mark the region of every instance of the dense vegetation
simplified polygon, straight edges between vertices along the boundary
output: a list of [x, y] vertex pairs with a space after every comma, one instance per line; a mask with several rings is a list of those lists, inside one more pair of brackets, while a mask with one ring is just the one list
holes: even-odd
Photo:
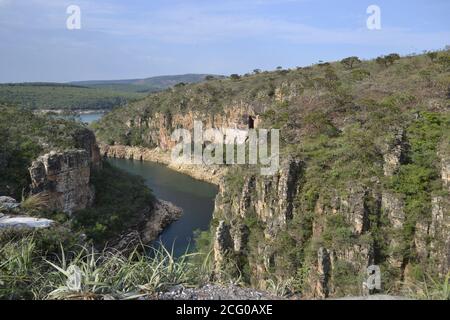
[[76, 213], [73, 222], [74, 229], [81, 230], [98, 245], [116, 237], [126, 230], [132, 229], [142, 216], [144, 210], [151, 211], [154, 200], [152, 193], [145, 185], [143, 179], [137, 176], [131, 175], [115, 168], [104, 161], [102, 170], [95, 171], [91, 181], [96, 191], [95, 203], [93, 207], [82, 210]]
[[[432, 60], [426, 55], [404, 57], [400, 60], [393, 60], [392, 64], [379, 64], [375, 60], [365, 61], [353, 61], [350, 69], [348, 62], [324, 63], [307, 67], [286, 70], [282, 69], [272, 72], [255, 70], [255, 73], [224, 79], [214, 79], [198, 84], [177, 86], [169, 91], [153, 94], [127, 107], [107, 115], [97, 127], [96, 132], [102, 141], [143, 145], [150, 133], [139, 126], [129, 129], [124, 119], [149, 118], [155, 111], [171, 115], [192, 111], [207, 114], [219, 113], [233, 105], [242, 103], [251, 107], [258, 113], [263, 115], [267, 126], [283, 129], [282, 139], [294, 145], [308, 135], [320, 133], [322, 129], [333, 130], [342, 128], [346, 122], [363, 123], [372, 112], [377, 112], [378, 105], [398, 107], [400, 113], [407, 110], [411, 112], [422, 108], [441, 112], [445, 107], [448, 84], [448, 52], [439, 52], [439, 57]], [[433, 99], [430, 105], [422, 105], [428, 99]], [[134, 143], [128, 137], [134, 137]]]
[[16, 105], [25, 108], [33, 110], [102, 110], [111, 109], [118, 106], [122, 106], [132, 101], [145, 97], [144, 93], [125, 92], [115, 91], [99, 88], [91, 88], [71, 85], [55, 84], [32, 83], [30, 84], [0, 84], [0, 103]]

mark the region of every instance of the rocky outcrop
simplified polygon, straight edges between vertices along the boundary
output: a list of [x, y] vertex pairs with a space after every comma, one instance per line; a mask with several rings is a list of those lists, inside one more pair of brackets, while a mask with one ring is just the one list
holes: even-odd
[[165, 228], [175, 221], [179, 219], [182, 214], [182, 209], [167, 201], [159, 199], [157, 200], [140, 213], [140, 217], [131, 229], [118, 236], [116, 240], [112, 242], [112, 247], [122, 252], [133, 251], [142, 244], [147, 245], [155, 241]]
[[401, 164], [404, 160], [406, 146], [404, 134], [404, 129], [396, 129], [394, 137], [391, 142], [386, 145], [385, 149], [386, 149], [383, 155], [384, 159], [384, 163], [383, 168], [385, 176], [391, 176], [396, 173]]
[[414, 244], [417, 257], [423, 264], [429, 266], [441, 276], [446, 276], [450, 269], [450, 197], [447, 195], [450, 190], [449, 176], [450, 172], [450, 158], [443, 153], [439, 153], [441, 161], [441, 175], [443, 190], [442, 195], [434, 195], [431, 200], [431, 210], [430, 214], [418, 220], [415, 227]]
[[47, 228], [51, 226], [55, 222], [48, 219], [36, 218], [25, 216], [12, 216], [4, 215], [0, 213], [0, 229], [36, 229]]
[[92, 205], [95, 194], [94, 190], [90, 183], [92, 171], [101, 167], [101, 158], [99, 149], [96, 143], [95, 135], [89, 129], [80, 129], [73, 134], [74, 146], [80, 149], [59, 152], [53, 151], [40, 157], [34, 161], [29, 169], [31, 180], [30, 191], [31, 195], [41, 195], [46, 201], [47, 207], [52, 210], [64, 212], [70, 214], [78, 210], [84, 209]]
[[147, 218], [144, 226], [141, 230], [141, 238], [144, 243], [149, 243], [153, 241], [161, 234], [163, 230], [173, 222], [179, 219], [182, 214], [182, 209], [169, 202], [160, 199], [155, 202], [153, 211], [150, 216]]
[[15, 199], [7, 196], [0, 196], [0, 211], [3, 210], [7, 211], [16, 209], [21, 206], [20, 205]]
[[267, 224], [266, 232], [268, 236], [273, 235], [293, 217], [294, 199], [300, 185], [302, 173], [302, 162], [295, 159], [288, 159], [283, 162], [279, 171], [272, 176], [267, 177], [258, 175], [253, 175], [246, 177], [241, 189], [237, 191], [240, 196], [230, 198], [231, 193], [222, 186], [216, 199], [215, 212], [221, 213], [225, 216], [239, 216], [244, 219], [254, 213], [259, 220]]
[[441, 176], [444, 187], [448, 187], [447, 188], [450, 193], [450, 155], [447, 155], [442, 152], [441, 154], [440, 152], [441, 164]]
[[393, 194], [389, 192], [385, 191], [382, 195], [382, 209], [387, 219], [388, 223], [386, 227], [390, 229], [388, 240], [389, 244], [389, 248], [390, 254], [388, 259], [391, 265], [397, 268], [401, 268], [404, 262], [404, 258], [400, 252], [402, 240], [402, 233], [406, 219], [405, 217], [404, 206], [403, 200], [397, 195]]
[[88, 154], [92, 168], [97, 168], [101, 167], [102, 160], [99, 147], [97, 143], [95, 135], [91, 130], [87, 129], [80, 129], [73, 134], [73, 138], [75, 142], [75, 148], [85, 150]]
[[90, 184], [91, 170], [91, 161], [88, 153], [84, 150], [79, 150], [75, 151], [69, 151], [61, 153], [53, 152], [40, 157], [35, 161], [29, 169], [32, 183], [31, 186], [31, 195], [41, 194], [46, 196], [46, 204], [50, 209], [71, 214], [75, 211], [84, 209], [92, 204], [94, 199], [94, 191]]
[[224, 135], [226, 129], [248, 129], [249, 125], [249, 117], [252, 117], [254, 127], [258, 127], [259, 118], [255, 113], [252, 106], [242, 102], [233, 103], [220, 114], [215, 114], [196, 111], [180, 112], [176, 113], [166, 112], [165, 113], [157, 112], [153, 114], [138, 116], [127, 121], [126, 125], [130, 131], [136, 129], [143, 132], [141, 138], [145, 145], [157, 147], [163, 151], [168, 151], [178, 143], [170, 138], [174, 129], [181, 128], [192, 131], [194, 127], [194, 121], [202, 121], [204, 129], [213, 128], [220, 129]]
[[317, 251], [317, 268], [318, 278], [316, 286], [316, 293], [317, 297], [322, 298], [328, 298], [330, 291], [329, 284], [331, 277], [331, 270], [332, 268], [330, 254], [328, 250], [322, 247]]
[[219, 192], [216, 198], [214, 215], [220, 222], [216, 230], [214, 246], [216, 269], [216, 274], [222, 270], [227, 257], [233, 257], [236, 261], [233, 267], [240, 267], [240, 261], [248, 259], [249, 251], [248, 245], [250, 230], [245, 221], [256, 219], [263, 227], [263, 233], [266, 243], [261, 242], [256, 255], [260, 258], [261, 262], [252, 262], [250, 267], [255, 273], [255, 277], [261, 282], [259, 287], [263, 287], [263, 278], [268, 269], [272, 268], [276, 254], [268, 243], [275, 240], [279, 231], [283, 230], [293, 217], [294, 209], [294, 199], [301, 185], [303, 162], [292, 158], [284, 160], [279, 171], [273, 176], [250, 175], [244, 178], [243, 184], [237, 186], [237, 190], [227, 190], [223, 183], [219, 187]]

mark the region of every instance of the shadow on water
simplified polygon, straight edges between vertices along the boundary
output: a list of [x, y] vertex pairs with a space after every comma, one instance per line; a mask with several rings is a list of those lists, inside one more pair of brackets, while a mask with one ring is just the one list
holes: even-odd
[[171, 202], [184, 210], [181, 218], [173, 223], [165, 229], [158, 240], [170, 251], [173, 247], [175, 256], [179, 256], [184, 253], [189, 248], [193, 248], [194, 245], [193, 240], [194, 231], [199, 229], [203, 231], [208, 230], [214, 208], [214, 200], [218, 190], [216, 186], [205, 182], [199, 181], [170, 169], [164, 165], [156, 163], [119, 159], [109, 159], [108, 161], [113, 165], [133, 174], [138, 175], [144, 178], [146, 183], [153, 191], [156, 197]]

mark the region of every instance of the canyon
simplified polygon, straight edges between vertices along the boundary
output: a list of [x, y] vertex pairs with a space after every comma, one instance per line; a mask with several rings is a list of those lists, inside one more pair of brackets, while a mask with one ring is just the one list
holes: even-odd
[[[383, 291], [401, 292], [404, 283], [413, 283], [428, 273], [441, 278], [448, 274], [450, 255], [449, 174], [448, 107], [445, 83], [429, 85], [412, 81], [412, 72], [405, 70], [411, 65], [440, 74], [449, 72], [422, 56], [404, 58], [392, 65], [381, 67], [365, 61], [357, 69], [371, 75], [363, 79], [353, 77], [354, 71], [334, 63], [265, 74], [255, 74], [241, 79], [214, 81], [168, 90], [106, 115], [94, 128], [101, 143], [101, 154], [113, 158], [157, 161], [196, 178], [212, 182], [219, 186], [210, 232], [215, 281], [225, 282], [234, 277], [242, 277], [249, 286], [263, 290], [277, 286], [315, 298], [368, 294], [369, 290], [363, 287], [369, 265], [377, 265], [381, 269]], [[180, 166], [170, 162], [169, 152], [177, 142], [171, 140], [171, 133], [178, 128], [192, 130], [195, 121], [202, 121], [205, 128], [234, 128], [245, 131], [251, 128], [281, 128], [280, 168], [273, 176], [263, 177], [258, 172], [259, 166]]]

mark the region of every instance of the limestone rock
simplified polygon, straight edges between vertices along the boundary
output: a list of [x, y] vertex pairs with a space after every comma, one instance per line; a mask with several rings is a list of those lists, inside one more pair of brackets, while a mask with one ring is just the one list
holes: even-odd
[[403, 162], [406, 145], [404, 139], [404, 133], [403, 129], [398, 129], [396, 133], [392, 142], [388, 144], [387, 149], [384, 153], [384, 163], [383, 167], [385, 176], [391, 176], [396, 173], [401, 163]]
[[48, 199], [48, 206], [50, 209], [65, 212], [70, 214], [77, 210], [84, 209], [92, 204], [94, 199], [94, 192], [90, 184], [91, 170], [91, 160], [87, 151], [83, 150], [77, 150], [60, 153], [52, 152], [40, 157], [34, 161], [29, 169], [31, 178], [31, 194], [46, 194]]
[[17, 208], [20, 207], [20, 204], [13, 198], [6, 196], [0, 196], [0, 209], [8, 210], [12, 210]]
[[382, 209], [386, 216], [389, 222], [391, 230], [389, 241], [390, 243], [389, 247], [392, 253], [388, 259], [391, 264], [399, 269], [403, 263], [403, 257], [397, 253], [401, 243], [401, 239], [399, 234], [402, 230], [404, 226], [405, 220], [404, 204], [402, 199], [400, 199], [397, 195], [387, 192], [382, 192]]
[[42, 219], [24, 216], [8, 216], [2, 215], [4, 216], [0, 216], [0, 230], [3, 229], [10, 228], [14, 229], [27, 228], [35, 229], [46, 228], [50, 227], [54, 222], [54, 221], [47, 219]]
[[166, 201], [160, 199], [155, 202], [153, 212], [148, 219], [142, 232], [141, 231], [143, 243], [149, 243], [157, 238], [165, 228], [173, 222], [177, 220], [181, 217], [182, 213], [182, 209], [167, 201]]

